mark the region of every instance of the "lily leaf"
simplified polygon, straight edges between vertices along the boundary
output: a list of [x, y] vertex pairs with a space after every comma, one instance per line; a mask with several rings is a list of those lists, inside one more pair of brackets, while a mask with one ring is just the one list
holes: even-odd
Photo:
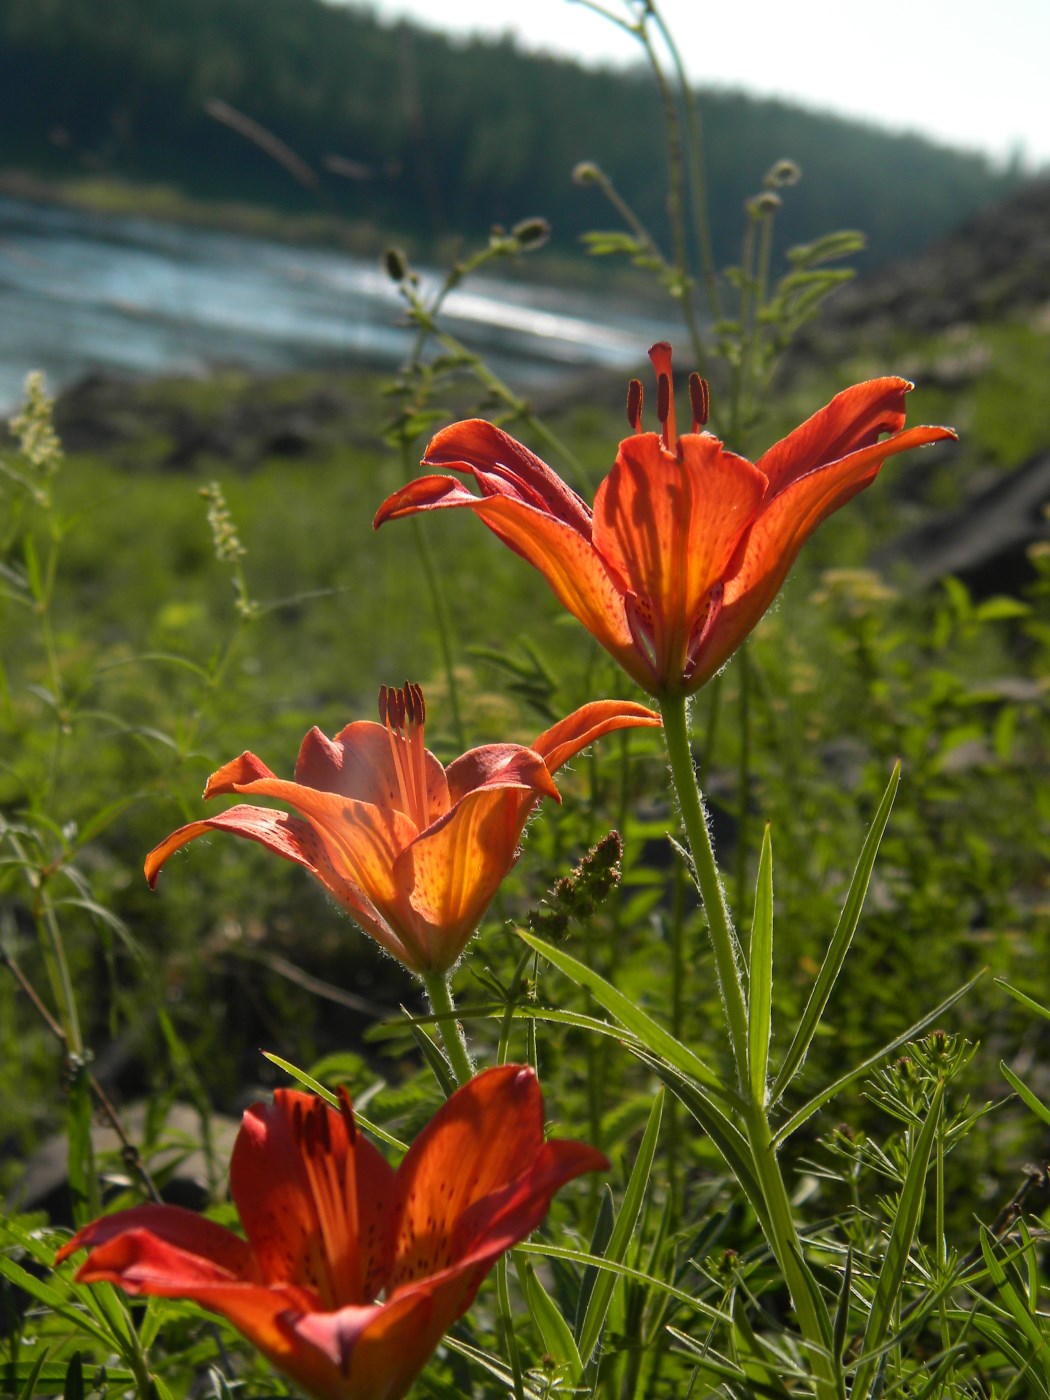
[[748, 979], [749, 992], [748, 1015], [748, 1061], [751, 1095], [754, 1104], [764, 1105], [767, 1091], [766, 1081], [771, 1030], [773, 957], [773, 911], [772, 856], [770, 829], [767, 823], [764, 834], [759, 864], [749, 956]]
[[899, 1300], [899, 1296], [911, 1249], [916, 1236], [925, 1189], [925, 1181], [936, 1132], [940, 1122], [945, 1083], [941, 1081], [938, 1085], [916, 1142], [900, 1194], [896, 1215], [871, 1304], [863, 1341], [863, 1354], [857, 1368], [852, 1393], [858, 1398], [867, 1396], [878, 1362], [879, 1351]]
[[626, 996], [590, 968], [567, 953], [520, 929], [516, 929], [520, 938], [578, 985], [588, 990], [601, 1005], [636, 1037], [648, 1051], [672, 1065], [682, 1073], [699, 1081], [722, 1097], [730, 1097], [721, 1077], [708, 1064], [651, 1018]]
[[[607, 1258], [618, 1263], [622, 1262], [635, 1231], [649, 1179], [661, 1122], [664, 1096], [662, 1089], [655, 1098], [646, 1129], [606, 1251]], [[615, 1275], [603, 1270], [595, 1280], [579, 1337], [579, 1354], [584, 1366], [590, 1361], [603, 1329], [616, 1281]]]
[[863, 844], [837, 925], [793, 1039], [772, 1089], [771, 1102], [777, 1102], [803, 1063], [847, 954], [857, 927], [878, 851], [893, 805], [900, 779], [901, 765], [897, 762]]
[[936, 1023], [984, 977], [987, 969], [982, 969], [977, 974], [909, 1028], [817, 1094], [791, 1116], [774, 1134], [774, 1147], [784, 1141], [821, 1108], [852, 1083], [866, 1076], [875, 1065], [918, 1036], [930, 1026]]

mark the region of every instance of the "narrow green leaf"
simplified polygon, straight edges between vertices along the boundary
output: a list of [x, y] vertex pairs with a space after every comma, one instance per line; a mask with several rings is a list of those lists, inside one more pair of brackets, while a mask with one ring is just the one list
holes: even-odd
[[26, 575], [30, 590], [34, 600], [37, 604], [41, 604], [44, 600], [42, 575], [39, 557], [34, 539], [30, 533], [24, 537], [23, 551], [26, 567]]
[[1003, 1061], [1000, 1061], [1000, 1070], [1012, 1088], [1035, 1115], [1045, 1124], [1050, 1125], [1050, 1110]]
[[[622, 1262], [632, 1239], [647, 1188], [661, 1123], [664, 1095], [662, 1089], [655, 1098], [648, 1122], [606, 1252], [606, 1257], [618, 1263]], [[615, 1276], [603, 1270], [595, 1281], [579, 1338], [579, 1355], [584, 1366], [589, 1362], [600, 1338], [616, 1282]]]
[[[25, 1383], [19, 1394], [19, 1400], [31, 1400], [37, 1392], [36, 1388], [49, 1353], [47, 1346], [40, 1345], [40, 1353], [26, 1376]], [[13, 1394], [16, 1382], [16, 1375], [10, 1374], [15, 1370], [14, 1366], [8, 1365], [0, 1369], [0, 1373], [6, 1393]]]
[[695, 1363], [699, 1374], [717, 1383], [726, 1382], [741, 1388], [741, 1393], [747, 1396], [763, 1397], [763, 1400], [782, 1400], [784, 1389], [782, 1385], [775, 1387], [764, 1382], [760, 1378], [749, 1376], [745, 1370], [713, 1350], [706, 1342], [700, 1343], [675, 1327], [669, 1325], [666, 1330], [673, 1339], [683, 1346]]
[[901, 1034], [821, 1091], [792, 1115], [774, 1134], [774, 1145], [780, 1144], [847, 1086], [866, 1075], [875, 1065], [910, 1041], [915, 1039], [930, 1026], [940, 1020], [946, 1012], [967, 994], [984, 976], [988, 969], [983, 969], [970, 980]]
[[700, 1124], [722, 1156], [768, 1233], [769, 1219], [764, 1197], [753, 1164], [750, 1148], [745, 1137], [730, 1120], [706, 1095], [701, 1088], [669, 1066], [642, 1051], [634, 1050], [635, 1054], [653, 1069]]
[[773, 954], [773, 909], [771, 827], [766, 824], [759, 862], [749, 954], [748, 979], [749, 994], [748, 1009], [748, 1064], [752, 1102], [762, 1106], [766, 1103], [768, 1058], [771, 1033]]
[[[263, 1050], [262, 1055], [311, 1092], [318, 1095], [335, 1108], [340, 1106], [338, 1097], [310, 1075], [274, 1053]], [[355, 1121], [374, 1137], [401, 1152], [408, 1151], [408, 1145], [362, 1115], [355, 1109], [354, 1113]]]
[[408, 1020], [409, 1031], [434, 1075], [440, 1089], [446, 1099], [452, 1095], [458, 1086], [446, 1057], [423, 1027], [411, 1015], [403, 1005], [402, 1010]]
[[1050, 1008], [1038, 1002], [1023, 992], [1013, 986], [1000, 977], [996, 977], [993, 981], [1018, 1002], [1043, 1018], [1050, 1020]]
[[[603, 1187], [598, 1213], [589, 1246], [590, 1256], [603, 1257], [611, 1237], [615, 1216], [614, 1203], [611, 1189], [606, 1182]], [[574, 1335], [578, 1342], [598, 1273], [597, 1267], [592, 1264], [585, 1267], [581, 1279], [574, 1326]]]
[[[597, 1274], [606, 1272], [642, 1285], [648, 1291], [657, 1292], [720, 1325], [728, 1325], [731, 1319], [715, 1307], [690, 1293], [642, 1270], [576, 1249], [540, 1242], [520, 1244], [513, 1249], [515, 1254], [531, 1254], [552, 1259], [562, 1259], [592, 1270]], [[580, 1330], [574, 1327], [574, 1333], [578, 1336]]]
[[1025, 1265], [1025, 1278], [1028, 1308], [1033, 1315], [1038, 1309], [1038, 1303], [1040, 1288], [1040, 1268], [1033, 1238], [1025, 1220], [1021, 1218], [1018, 1222], [1018, 1230], [1022, 1239], [1022, 1248], [1021, 1252]]
[[572, 1385], [578, 1384], [583, 1370], [580, 1355], [571, 1329], [540, 1280], [532, 1263], [527, 1259], [517, 1259], [519, 1276], [531, 1317], [542, 1339], [544, 1348], [560, 1367], [566, 1368]]
[[899, 760], [895, 765], [863, 845], [833, 936], [784, 1061], [776, 1077], [770, 1097], [776, 1103], [803, 1064], [849, 949], [858, 924], [880, 844], [891, 812], [900, 780], [901, 766]]
[[107, 1350], [113, 1350], [115, 1340], [76, 1307], [74, 1299], [64, 1297], [58, 1290], [44, 1283], [5, 1255], [0, 1254], [0, 1274], [37, 1301], [72, 1323], [75, 1327], [91, 1336]]
[[590, 968], [559, 948], [554, 947], [521, 929], [516, 929], [518, 936], [526, 943], [578, 985], [588, 990], [605, 1010], [630, 1031], [654, 1055], [662, 1058], [685, 1074], [699, 1081], [724, 1098], [729, 1096], [720, 1076], [698, 1056], [652, 1019], [627, 997]]
[[1043, 1375], [1042, 1393], [1046, 1395], [1050, 1374], [1050, 1337], [1044, 1334], [1012, 1283], [1003, 1264], [995, 1252], [992, 1236], [983, 1224], [980, 1228], [981, 1249], [989, 1275], [996, 1287], [999, 1296], [1031, 1349], [1033, 1357], [1037, 1362]]
[[852, 1244], [849, 1244], [847, 1251], [842, 1283], [833, 1324], [832, 1345], [832, 1355], [836, 1366], [840, 1366], [845, 1346], [847, 1332], [851, 1298], [853, 1263]]
[[878, 1354], [897, 1305], [911, 1249], [915, 1239], [924, 1196], [925, 1182], [936, 1132], [939, 1125], [944, 1094], [944, 1081], [938, 1084], [922, 1128], [917, 1138], [900, 1194], [895, 1218], [872, 1300], [862, 1346], [863, 1355], [857, 1368], [852, 1394], [860, 1399], [868, 1394], [877, 1365]]
[[84, 1400], [83, 1360], [80, 1351], [75, 1351], [67, 1366], [63, 1387], [63, 1400]]
[[[747, 1316], [747, 1303], [739, 1290], [733, 1298], [733, 1324], [731, 1336], [735, 1361], [744, 1371], [750, 1386], [761, 1385], [764, 1393], [775, 1395], [781, 1400], [790, 1400], [789, 1393], [777, 1374], [771, 1371], [769, 1362]], [[784, 1364], [781, 1357], [779, 1364]]]
[[75, 1068], [67, 1102], [67, 1172], [75, 1224], [82, 1225], [95, 1218], [102, 1212], [94, 1158], [94, 1150], [91, 1135], [93, 1116], [92, 1090], [87, 1066], [81, 1063]]

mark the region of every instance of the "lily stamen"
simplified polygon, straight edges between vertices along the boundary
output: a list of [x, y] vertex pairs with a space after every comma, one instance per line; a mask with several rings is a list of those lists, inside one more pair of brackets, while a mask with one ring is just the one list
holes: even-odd
[[644, 399], [644, 390], [641, 380], [633, 379], [629, 381], [627, 393], [627, 415], [628, 421], [636, 435], [642, 433], [642, 410]]
[[707, 424], [710, 412], [710, 390], [708, 381], [694, 371], [689, 375], [688, 384], [693, 421], [691, 430], [696, 433]]
[[303, 1163], [321, 1234], [319, 1255], [311, 1261], [313, 1269], [320, 1276], [315, 1281], [324, 1301], [332, 1308], [362, 1302], [358, 1249], [359, 1227], [353, 1152], [333, 1152], [330, 1115], [322, 1100], [318, 1098], [304, 1105], [303, 1100], [296, 1100], [292, 1122], [293, 1135]]
[[404, 688], [381, 686], [379, 693], [379, 715], [388, 732], [403, 812], [422, 830], [429, 824], [428, 792], [424, 738], [425, 703], [421, 686], [406, 681]]

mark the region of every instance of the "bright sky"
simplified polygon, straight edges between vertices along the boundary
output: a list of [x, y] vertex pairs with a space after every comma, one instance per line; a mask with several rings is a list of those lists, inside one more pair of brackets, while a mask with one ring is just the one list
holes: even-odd
[[[851, 0], [662, 0], [660, 7], [695, 82], [734, 87], [872, 121], [893, 129], [916, 131], [945, 144], [983, 150], [1003, 161], [1018, 151], [1027, 167], [1050, 166], [1050, 0], [912, 0], [906, 4], [872, 4]], [[514, 34], [524, 47], [567, 55], [588, 63], [627, 63], [642, 55], [636, 40], [576, 0], [372, 0], [372, 8], [383, 20], [400, 16], [455, 33]], [[610, 14], [629, 15], [628, 0], [601, 0]]]

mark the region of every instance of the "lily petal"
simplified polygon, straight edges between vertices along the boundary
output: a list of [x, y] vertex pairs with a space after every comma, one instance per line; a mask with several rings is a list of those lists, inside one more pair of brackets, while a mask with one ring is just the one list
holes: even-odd
[[554, 773], [566, 762], [606, 733], [618, 729], [636, 727], [659, 727], [662, 722], [659, 714], [640, 704], [628, 701], [604, 700], [589, 703], [579, 708], [547, 730], [534, 741], [532, 748], [543, 757], [550, 772]]
[[395, 957], [414, 970], [418, 970], [416, 950], [409, 947], [360, 886], [347, 876], [346, 863], [339, 850], [334, 861], [321, 835], [310, 822], [284, 812], [248, 805], [237, 805], [220, 814], [185, 825], [172, 833], [146, 856], [144, 870], [151, 888], [155, 887], [161, 868], [173, 853], [193, 840], [212, 831], [224, 831], [253, 840], [282, 857], [307, 869], [369, 934]]
[[[295, 771], [295, 783], [351, 798], [380, 807], [393, 807], [401, 810], [402, 797], [391, 744], [402, 742], [382, 725], [369, 721], [358, 721], [348, 725], [330, 740], [316, 727], [310, 730], [301, 745]], [[429, 808], [428, 822], [436, 820], [448, 810], [450, 803], [444, 770], [438, 758], [424, 750]]]
[[640, 665], [626, 620], [624, 604], [625, 583], [592, 545], [570, 526], [519, 502], [500, 497], [477, 502], [475, 513], [501, 539], [543, 574], [556, 597], [632, 675], [644, 685], [646, 672]]
[[697, 686], [716, 672], [768, 608], [784, 580], [803, 543], [824, 519], [873, 482], [886, 457], [956, 435], [948, 428], [918, 426], [868, 446], [794, 480], [770, 500], [753, 525], [738, 570], [726, 582], [722, 609], [710, 630], [694, 677]]
[[325, 1394], [340, 1396], [340, 1400], [396, 1400], [405, 1395], [446, 1331], [469, 1307], [479, 1284], [463, 1270], [434, 1286], [427, 1281], [380, 1306], [342, 1309], [332, 1313], [313, 1313], [286, 1320], [289, 1333], [318, 1349], [334, 1369], [339, 1379]]
[[595, 503], [593, 540], [596, 550], [622, 575], [635, 599], [644, 600], [646, 621], [651, 627], [654, 669], [662, 686], [682, 677], [696, 620], [742, 539], [767, 488], [766, 476], [746, 460], [724, 451], [721, 442], [709, 434], [690, 434], [678, 439], [678, 460], [662, 447], [660, 437], [652, 433], [636, 435], [623, 441], [613, 469], [599, 487]]
[[147, 1234], [157, 1245], [158, 1268], [170, 1268], [173, 1274], [186, 1267], [197, 1273], [202, 1281], [258, 1280], [250, 1245], [231, 1231], [190, 1210], [169, 1205], [143, 1205], [96, 1220], [76, 1233], [56, 1254], [56, 1265], [81, 1249], [96, 1250], [129, 1232]]
[[[245, 1113], [230, 1165], [231, 1194], [263, 1278], [270, 1283], [290, 1282], [314, 1291], [329, 1308], [337, 1297], [354, 1296], [360, 1304], [376, 1296], [384, 1286], [394, 1231], [395, 1174], [380, 1153], [355, 1129], [352, 1141], [343, 1115], [307, 1093], [278, 1089], [271, 1104], [256, 1104]], [[309, 1115], [322, 1116], [325, 1169], [320, 1176], [310, 1170], [302, 1125]], [[347, 1277], [348, 1262], [353, 1276]]]
[[420, 924], [428, 926], [426, 951], [424, 965], [429, 971], [445, 972], [455, 964], [504, 878], [517, 859], [521, 832], [538, 795], [531, 788], [480, 788], [461, 799], [443, 820], [431, 827], [397, 858], [394, 874]]
[[[555, 1167], [558, 1154], [546, 1154], [543, 1133], [543, 1099], [533, 1070], [512, 1065], [494, 1068], [475, 1077], [450, 1097], [415, 1141], [398, 1170], [399, 1207], [394, 1269], [389, 1283], [393, 1299], [402, 1286], [462, 1261], [455, 1256], [478, 1245], [478, 1221], [484, 1219], [486, 1203], [496, 1202], [493, 1219], [503, 1213], [511, 1196], [517, 1203], [504, 1222], [514, 1217], [520, 1240], [541, 1220], [556, 1189], [578, 1173], [608, 1166], [605, 1157], [590, 1148]], [[558, 1185], [552, 1184], [563, 1168]]]
[[517, 744], [493, 744], [476, 747], [452, 762], [447, 771], [450, 799], [453, 806], [469, 793], [484, 787], [511, 787], [533, 789], [537, 794], [549, 796], [560, 803], [560, 796], [544, 760], [537, 752]]
[[883, 377], [852, 386], [840, 392], [825, 406], [769, 449], [759, 460], [758, 465], [768, 478], [770, 495], [775, 494], [800, 477], [820, 466], [843, 457], [854, 450], [872, 445], [883, 432], [897, 433], [905, 424], [905, 395], [913, 389], [912, 383], [899, 377]]
[[480, 418], [454, 424], [440, 431], [429, 444], [421, 465], [429, 467], [439, 466], [472, 474], [485, 496], [507, 495], [536, 508], [566, 524], [586, 538], [590, 537], [591, 511], [581, 497], [535, 454], [501, 429]]

